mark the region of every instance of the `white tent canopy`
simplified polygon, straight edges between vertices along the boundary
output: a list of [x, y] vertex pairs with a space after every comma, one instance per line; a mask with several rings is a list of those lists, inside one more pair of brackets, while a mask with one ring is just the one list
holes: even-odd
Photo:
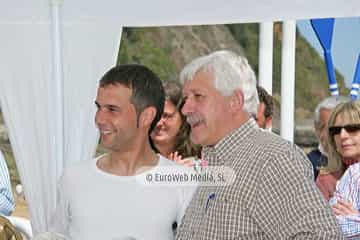
[[182, 1], [155, 0], [151, 1], [121, 1], [117, 0], [99, 1], [74, 0], [70, 1], [21, 0], [3, 2], [0, 11], [0, 101], [9, 133], [21, 179], [24, 185], [25, 193], [29, 205], [31, 219], [35, 233], [47, 230], [51, 213], [55, 207], [56, 183], [64, 166], [91, 158], [97, 141], [96, 130], [93, 123], [94, 110], [93, 103], [96, 92], [97, 82], [101, 75], [115, 63], [121, 32], [121, 26], [152, 26], [214, 24], [292, 20], [325, 17], [347, 17], [360, 15], [360, 4], [358, 0], [317, 0], [296, 0], [292, 1], [280, 0], [239, 0], [217, 1], [212, 0]]
[[[124, 1], [113, 0], [97, 1], [76, 0], [70, 1], [66, 1], [56, 0], [56, 2], [63, 2], [63, 16], [65, 22], [92, 21], [110, 21], [125, 26], [151, 26], [213, 24], [248, 22], [278, 21], [327, 17], [340, 17], [359, 16], [360, 9], [358, 0], [349, 0], [345, 1], [337, 0], [320, 0], [316, 1], [306, 0], [295, 0], [291, 1], [281, 0], [227, 0], [221, 2], [217, 0], [200, 0], [194, 1], [190, 0], [174, 1], [162, 0], [144, 1], [140, 0]], [[49, 2], [44, 0], [19, 0], [17, 1], [9, 1], [2, 6], [0, 10], [0, 22], [15, 22], [20, 23], [24, 21], [49, 21]]]

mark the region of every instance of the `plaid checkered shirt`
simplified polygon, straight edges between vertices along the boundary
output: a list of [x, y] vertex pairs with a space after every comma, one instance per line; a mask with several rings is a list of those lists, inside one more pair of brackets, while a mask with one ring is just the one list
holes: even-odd
[[192, 199], [179, 228], [176, 236], [176, 240], [185, 240], [260, 239], [344, 239], [344, 238], [329, 205], [321, 195], [314, 184], [312, 167], [304, 152], [295, 145], [282, 139], [274, 134], [265, 131], [258, 128], [254, 120], [250, 119], [240, 127], [224, 138], [213, 147], [204, 147], [202, 156], [209, 162], [209, 166], [222, 166], [231, 167], [236, 173], [235, 182], [227, 186], [200, 186]]
[[[352, 203], [353, 207], [360, 212], [360, 163], [355, 163], [349, 167], [341, 178], [336, 187], [336, 190], [333, 197], [329, 201], [331, 205], [336, 203], [338, 199], [341, 199]], [[349, 239], [360, 239], [360, 213], [356, 214], [343, 216], [337, 216], [337, 219], [342, 230], [345, 236]]]

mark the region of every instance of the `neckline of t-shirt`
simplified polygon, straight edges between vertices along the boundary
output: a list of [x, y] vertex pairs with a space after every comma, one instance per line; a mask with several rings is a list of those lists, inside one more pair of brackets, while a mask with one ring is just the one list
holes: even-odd
[[107, 178], [122, 181], [132, 181], [139, 177], [140, 177], [147, 174], [147, 173], [155, 171], [161, 166], [163, 161], [165, 161], [163, 156], [159, 154], [156, 155], [160, 158], [159, 159], [157, 165], [153, 167], [148, 169], [149, 170], [144, 171], [139, 174], [131, 176], [121, 176], [109, 173], [102, 170], [97, 166], [97, 161], [101, 158], [107, 154], [103, 154], [95, 158], [92, 163], [92, 167], [95, 172], [100, 175]]

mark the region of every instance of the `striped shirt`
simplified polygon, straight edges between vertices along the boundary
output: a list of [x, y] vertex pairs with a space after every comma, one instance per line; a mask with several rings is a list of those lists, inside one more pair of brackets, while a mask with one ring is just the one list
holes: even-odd
[[254, 120], [250, 119], [240, 127], [224, 138], [213, 147], [204, 147], [202, 156], [209, 162], [209, 166], [223, 166], [230, 167], [236, 172], [236, 179], [232, 185], [226, 186], [199, 187], [192, 200], [187, 210], [177, 233], [177, 240], [201, 239], [205, 240], [238, 239], [344, 239], [340, 229], [330, 207], [321, 195], [314, 184], [312, 167], [304, 152], [295, 145], [282, 139], [274, 134], [259, 129]]
[[0, 215], [4, 215], [7, 216], [11, 214], [14, 209], [15, 206], [11, 188], [11, 186], [9, 174], [5, 159], [4, 158], [1, 152], [0, 153]]
[[[346, 201], [351, 202], [354, 208], [360, 211], [360, 163], [356, 163], [351, 165], [347, 170], [338, 183], [334, 195], [330, 200], [331, 205], [336, 203], [337, 199], [342, 199]], [[338, 216], [337, 215], [337, 219], [341, 228], [343, 232], [346, 237], [356, 239], [360, 239], [360, 213], [356, 215]]]

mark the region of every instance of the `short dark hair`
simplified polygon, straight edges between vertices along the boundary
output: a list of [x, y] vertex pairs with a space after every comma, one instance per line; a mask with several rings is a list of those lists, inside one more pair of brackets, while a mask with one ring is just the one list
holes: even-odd
[[264, 114], [266, 118], [267, 118], [273, 115], [273, 100], [272, 96], [268, 94], [266, 90], [260, 86], [257, 86], [258, 95], [260, 103], [264, 103], [265, 107], [265, 112]]
[[126, 64], [124, 65], [119, 65], [112, 68], [100, 79], [100, 87], [104, 87], [110, 85], [115, 85], [120, 84], [126, 86], [132, 90], [132, 95], [130, 101], [134, 106], [136, 110], [137, 116], [138, 118], [141, 112], [146, 108], [152, 106], [156, 108], [156, 115], [153, 121], [150, 126], [149, 133], [153, 130], [159, 120], [160, 120], [163, 113], [165, 98], [164, 90], [161, 81], [158, 76], [145, 66], [136, 64]]

